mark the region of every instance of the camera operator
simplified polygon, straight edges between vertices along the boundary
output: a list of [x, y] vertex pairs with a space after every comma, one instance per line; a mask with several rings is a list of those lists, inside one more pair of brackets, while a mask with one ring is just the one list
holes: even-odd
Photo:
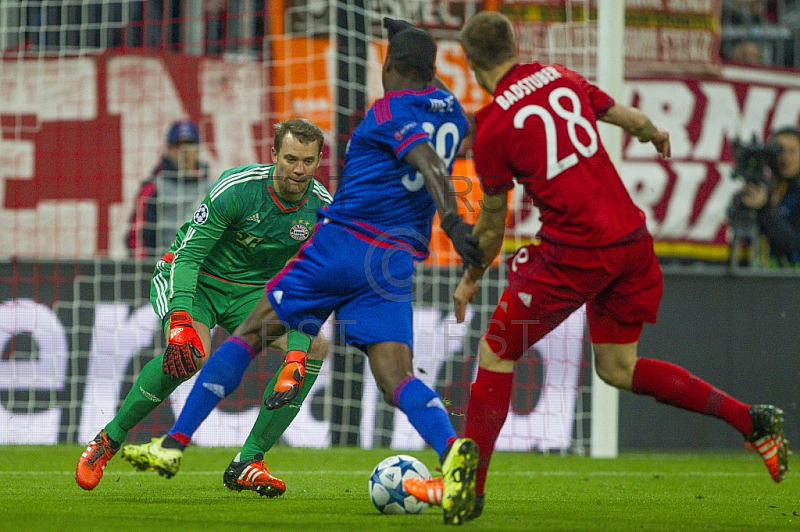
[[748, 181], [741, 192], [741, 204], [756, 211], [759, 230], [768, 239], [770, 251], [770, 259], [780, 266], [800, 266], [800, 129], [793, 127], [784, 127], [773, 132], [770, 140], [780, 145], [782, 149], [778, 157], [778, 164], [770, 184]]

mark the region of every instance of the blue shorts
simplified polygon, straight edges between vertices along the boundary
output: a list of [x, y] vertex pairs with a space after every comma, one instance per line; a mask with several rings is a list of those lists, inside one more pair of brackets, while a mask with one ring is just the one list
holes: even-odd
[[317, 225], [313, 236], [300, 251], [267, 285], [266, 290], [272, 306], [281, 320], [290, 327], [315, 336], [324, 321], [335, 311], [340, 334], [347, 343], [365, 351], [368, 345], [391, 341], [413, 346], [412, 315], [414, 258], [408, 250], [389, 244], [385, 241], [325, 219]]

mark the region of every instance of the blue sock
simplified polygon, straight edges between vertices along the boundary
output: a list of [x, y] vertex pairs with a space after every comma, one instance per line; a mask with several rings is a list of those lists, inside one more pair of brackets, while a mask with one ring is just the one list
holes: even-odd
[[450, 420], [449, 415], [439, 395], [420, 380], [414, 377], [409, 377], [400, 384], [393, 393], [394, 402], [407, 416], [412, 425], [424, 439], [437, 453], [441, 459], [449, 442], [456, 438], [456, 433]]
[[177, 420], [168, 434], [185, 445], [200, 425], [223, 398], [235, 390], [241, 382], [243, 375], [251, 360], [252, 349], [248, 349], [250, 346], [237, 337], [229, 337], [212, 355], [202, 368], [186, 402]]

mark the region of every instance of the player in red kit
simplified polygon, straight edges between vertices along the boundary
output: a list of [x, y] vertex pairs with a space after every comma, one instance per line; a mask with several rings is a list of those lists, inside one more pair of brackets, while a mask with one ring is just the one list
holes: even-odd
[[[480, 12], [469, 20], [461, 32], [461, 41], [477, 81], [494, 99], [475, 116], [474, 160], [484, 191], [484, 201], [473, 234], [478, 237], [488, 265], [499, 252], [504, 238], [508, 193], [516, 181], [522, 184], [541, 212], [540, 244], [520, 247], [508, 261], [510, 278], [479, 347], [480, 363], [467, 408], [466, 436], [479, 444], [478, 501], [471, 518], [480, 515], [487, 472], [495, 442], [508, 415], [515, 362], [534, 344], [585, 303], [598, 376], [614, 387], [654, 397], [657, 401], [723, 419], [733, 426], [762, 456], [775, 483], [782, 481], [788, 469], [788, 450], [783, 431], [783, 411], [771, 405], [746, 405], [672, 363], [637, 357], [637, 345], [644, 322], [655, 323], [663, 286], [662, 275], [642, 211], [634, 205], [599, 138], [597, 119], [620, 127], [641, 142], [651, 143], [664, 158], [670, 155], [669, 132], [655, 126], [641, 111], [620, 104], [578, 74], [559, 65], [517, 62], [513, 25], [507, 17], [495, 12]], [[457, 320], [463, 321], [467, 304], [473, 300], [484, 270], [469, 266], [454, 294]], [[405, 482], [408, 492], [435, 504], [437, 496], [437, 480]]]

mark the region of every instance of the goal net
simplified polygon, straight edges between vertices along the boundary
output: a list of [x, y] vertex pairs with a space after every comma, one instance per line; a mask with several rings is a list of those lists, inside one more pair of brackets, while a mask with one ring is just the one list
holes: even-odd
[[[0, 130], [0, 219], [6, 229], [0, 236], [0, 389], [0, 443], [87, 442], [112, 418], [144, 364], [164, 350], [163, 333], [148, 299], [155, 261], [171, 242], [168, 235], [193, 214], [203, 188], [176, 186], [157, 195], [158, 224], [135, 224], [137, 209], [144, 209], [153, 171], [169, 153], [168, 131], [177, 120], [195, 123], [199, 140], [200, 175], [207, 170], [208, 186], [228, 167], [270, 161], [273, 124], [298, 115], [312, 120], [326, 132], [324, 159], [317, 176], [334, 192], [348, 137], [372, 101], [382, 94], [380, 70], [387, 46], [382, 16], [402, 17], [430, 30], [438, 40], [437, 70], [470, 115], [489, 102], [468, 71], [456, 34], [467, 17], [485, 7], [506, 9], [506, 2], [413, 2], [285, 0], [281, 2], [99, 0], [58, 4], [8, 0], [0, 5]], [[590, 362], [583, 309], [531, 349], [517, 367], [511, 411], [496, 448], [504, 450], [584, 453], [589, 448]], [[414, 335], [415, 373], [444, 397], [457, 429], [462, 432], [470, 386], [477, 368], [477, 345], [506, 282], [504, 259], [490, 269], [464, 324], [454, 322], [451, 296], [462, 270], [447, 238], [436, 228], [431, 244], [432, 258], [419, 265], [415, 282]], [[416, 449], [425, 445], [401, 414], [382, 402], [362, 353], [345, 346], [329, 324], [324, 329], [333, 346], [316, 385], [282, 441], [294, 446], [356, 445]], [[252, 363], [240, 388], [222, 402], [194, 437], [197, 444], [239, 446], [253, 425], [265, 386], [282, 360], [277, 352], [268, 351]], [[567, 58], [591, 58], [593, 24], [572, 6], [572, 19], [553, 24], [536, 45], [549, 54], [544, 60], [571, 64]], [[514, 191], [504, 257], [532, 240], [538, 228], [538, 213], [519, 188]], [[474, 222], [481, 197], [467, 138], [455, 164], [454, 179], [463, 217]], [[144, 441], [169, 429], [190, 391], [191, 381], [180, 388], [129, 434], [129, 441]], [[134, 246], [148, 232], [155, 242], [151, 251]], [[215, 346], [228, 334], [215, 328]]]

